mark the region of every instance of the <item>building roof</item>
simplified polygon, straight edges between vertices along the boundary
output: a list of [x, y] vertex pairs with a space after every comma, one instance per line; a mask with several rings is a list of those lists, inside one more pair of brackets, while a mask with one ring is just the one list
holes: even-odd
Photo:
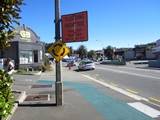
[[10, 41], [16, 41], [31, 42], [39, 42], [40, 41], [40, 37], [30, 28], [23, 25], [24, 26], [20, 26], [15, 29], [16, 36], [15, 34], [15, 37]]

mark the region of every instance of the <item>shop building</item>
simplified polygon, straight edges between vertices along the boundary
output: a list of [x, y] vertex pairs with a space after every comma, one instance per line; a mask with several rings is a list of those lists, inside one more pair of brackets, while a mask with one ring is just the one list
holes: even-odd
[[135, 45], [135, 49], [134, 47], [135, 53], [135, 58], [138, 60], [154, 60], [156, 58], [155, 54], [153, 54], [152, 50], [156, 45], [156, 43], [154, 42], [150, 43], [141, 45]]
[[153, 53], [154, 55], [155, 53], [156, 59], [159, 59], [160, 61], [160, 39], [156, 41], [156, 47], [155, 47], [152, 49]]
[[156, 46], [152, 49], [152, 53], [156, 56], [156, 59], [154, 60], [149, 61], [149, 67], [155, 67], [160, 68], [160, 39], [156, 41]]
[[15, 66], [16, 69], [21, 68], [28, 68], [30, 67], [35, 68], [40, 67], [43, 63], [45, 49], [44, 45], [45, 44], [40, 41], [40, 37], [31, 29], [29, 27], [21, 26], [23, 27], [18, 27], [15, 31], [16, 35], [15, 36], [11, 41], [10, 43], [10, 47], [6, 48], [3, 52], [3, 57], [1, 53], [0, 56], [0, 58], [12, 58], [10, 59], [14, 60]]

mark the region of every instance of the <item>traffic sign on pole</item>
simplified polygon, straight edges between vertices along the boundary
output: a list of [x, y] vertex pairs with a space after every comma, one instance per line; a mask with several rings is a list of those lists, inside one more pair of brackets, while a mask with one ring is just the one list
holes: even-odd
[[58, 62], [63, 59], [63, 57], [67, 55], [68, 53], [69, 55], [69, 51], [70, 51], [68, 47], [67, 48], [66, 44], [61, 41], [58, 41], [54, 43], [48, 50], [48, 51], [56, 60], [56, 62]]
[[72, 14], [64, 15], [62, 17], [62, 41], [66, 43], [71, 42], [78, 42], [87, 41], [88, 39], [88, 12], [86, 11], [81, 12]]

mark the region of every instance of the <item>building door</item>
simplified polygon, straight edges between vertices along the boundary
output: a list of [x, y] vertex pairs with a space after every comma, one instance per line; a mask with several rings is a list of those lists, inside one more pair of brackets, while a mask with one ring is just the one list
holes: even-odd
[[38, 63], [38, 50], [34, 50], [33, 52], [34, 56], [34, 63]]

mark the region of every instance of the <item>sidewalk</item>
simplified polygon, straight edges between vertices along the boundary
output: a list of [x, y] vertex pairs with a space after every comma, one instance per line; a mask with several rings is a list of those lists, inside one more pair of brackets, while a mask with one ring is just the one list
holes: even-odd
[[[39, 102], [31, 101], [25, 101], [19, 105], [19, 106], [13, 115], [11, 119], [12, 120], [105, 120], [96, 110], [89, 102], [84, 99], [82, 95], [74, 89], [64, 85], [63, 92], [64, 102], [63, 106], [55, 106], [55, 94], [54, 81], [53, 83], [53, 87], [51, 88], [37, 88], [29, 89], [25, 92], [28, 94], [50, 94], [50, 100], [48, 101], [37, 101]], [[53, 72], [47, 72], [46, 74], [42, 74], [42, 79], [46, 78], [46, 84], [47, 82], [47, 78], [52, 76], [53, 78]], [[61, 76], [66, 78], [65, 79], [63, 78], [64, 82], [67, 79], [66, 76], [66, 74], [62, 68], [62, 73], [65, 74]], [[75, 81], [75, 79], [71, 80], [71, 79], [68, 81]], [[44, 82], [45, 81], [41, 81], [41, 83]], [[36, 82], [32, 83], [35, 84], [35, 83]], [[36, 83], [39, 84], [40, 84], [40, 83]]]
[[18, 108], [14, 114], [12, 118], [12, 120], [104, 120], [89, 103], [83, 99], [83, 97], [75, 91], [73, 90], [69, 90], [66, 92], [64, 92], [64, 101], [65, 101], [63, 106], [59, 107], [57, 107], [53, 105], [39, 105], [35, 106], [33, 105], [23, 106], [23, 105], [18, 107]]

